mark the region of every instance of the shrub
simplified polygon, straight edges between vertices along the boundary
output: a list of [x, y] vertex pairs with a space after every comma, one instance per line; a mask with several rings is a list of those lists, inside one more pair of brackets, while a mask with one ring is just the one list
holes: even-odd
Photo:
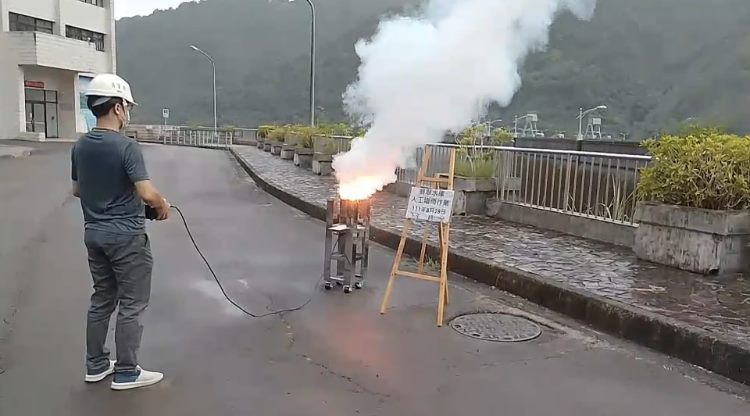
[[344, 123], [327, 123], [319, 125], [320, 134], [335, 136], [351, 136], [353, 129], [348, 125]]
[[275, 127], [276, 126], [267, 125], [263, 125], [258, 127], [258, 137], [263, 139], [268, 138], [270, 133]]
[[[316, 137], [323, 136], [351, 136], [361, 132], [356, 130], [344, 123], [329, 123], [314, 127], [300, 124], [280, 126], [276, 125], [263, 125], [258, 127], [258, 138], [265, 138], [287, 144], [295, 144], [301, 147], [310, 149], [319, 147], [315, 145]], [[320, 146], [325, 152], [333, 154], [337, 153], [336, 144], [334, 140], [324, 140]]]
[[288, 130], [289, 130], [289, 126], [275, 126], [270, 130], [269, 134], [269, 138], [280, 143], [283, 143]]
[[717, 135], [722, 135], [727, 133], [722, 127], [716, 126], [702, 126], [698, 124], [692, 123], [684, 125], [677, 129], [674, 135], [676, 136], [683, 137], [693, 136], [695, 137], [704, 138]]
[[351, 136], [354, 137], [362, 137], [366, 134], [366, 130], [364, 128], [360, 127], [353, 127], [351, 131]]
[[726, 134], [714, 129], [700, 129], [692, 128], [689, 134], [682, 136], [665, 135], [659, 140], [650, 140], [643, 143], [653, 157], [650, 165], [642, 170], [638, 190], [639, 197], [644, 200], [704, 209], [721, 210], [740, 210], [750, 208], [750, 138]]
[[512, 140], [512, 136], [503, 129], [496, 129], [490, 137], [486, 137], [486, 125], [482, 124], [478, 124], [464, 130], [459, 136], [458, 144], [461, 145], [457, 153], [457, 158], [455, 171], [456, 175], [473, 178], [492, 178], [495, 172], [495, 150], [491, 148], [482, 148], [477, 146], [495, 146], [505, 144]]
[[490, 159], [486, 160], [482, 159], [476, 160], [470, 160], [463, 158], [458, 158], [455, 167], [455, 175], [470, 178], [492, 178], [495, 172], [494, 160]]
[[285, 143], [289, 145], [299, 145], [301, 140], [301, 136], [303, 135], [303, 131], [305, 127], [304, 125], [295, 124], [293, 125], [287, 125], [285, 132]]
[[513, 137], [510, 132], [503, 128], [498, 128], [493, 130], [491, 138], [491, 143], [497, 146], [501, 146], [509, 144], [513, 142]]
[[321, 130], [317, 127], [305, 126], [298, 126], [296, 130], [298, 137], [298, 145], [304, 148], [309, 149], [314, 149], [314, 136], [321, 134]]

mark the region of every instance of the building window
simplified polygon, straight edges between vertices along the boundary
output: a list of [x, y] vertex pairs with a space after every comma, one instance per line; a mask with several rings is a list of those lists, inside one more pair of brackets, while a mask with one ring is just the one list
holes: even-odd
[[66, 26], [66, 37], [79, 40], [84, 41], [95, 44], [97, 51], [105, 51], [105, 35], [103, 34], [87, 30], [71, 26]]
[[10, 12], [9, 15], [9, 23], [10, 31], [36, 31], [51, 34], [53, 33], [54, 22], [14, 13]]
[[90, 4], [101, 7], [104, 7], [104, 1], [106, 0], [78, 0], [85, 3]]

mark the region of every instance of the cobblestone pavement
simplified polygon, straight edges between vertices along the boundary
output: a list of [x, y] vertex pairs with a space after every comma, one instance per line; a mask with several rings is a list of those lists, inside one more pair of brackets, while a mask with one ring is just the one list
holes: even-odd
[[[484, 216], [454, 217], [451, 233], [451, 250], [457, 253], [465, 253], [489, 262], [513, 267], [529, 273], [691, 324], [708, 331], [734, 339], [750, 347], [750, 280], [740, 277], [727, 280], [718, 280], [638, 260], [629, 250], [554, 232], [506, 222]], [[269, 154], [250, 147], [237, 147], [238, 152], [267, 182], [306, 201], [324, 206], [327, 198], [336, 194], [337, 183], [330, 177], [320, 177]], [[376, 194], [373, 205], [373, 223], [378, 227], [401, 231], [406, 205], [406, 198], [384, 192]], [[422, 238], [419, 226], [410, 231], [417, 238]], [[434, 231], [430, 236], [431, 241], [438, 241]]]

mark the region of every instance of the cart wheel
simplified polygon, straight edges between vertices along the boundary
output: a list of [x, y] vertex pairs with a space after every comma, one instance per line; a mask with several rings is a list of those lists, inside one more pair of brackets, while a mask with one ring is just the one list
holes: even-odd
[[355, 288], [358, 289], [363, 289], [364, 285], [364, 282], [356, 282], [355, 284]]
[[332, 290], [333, 288], [333, 284], [328, 282], [324, 285], [325, 290]]
[[352, 292], [352, 287], [348, 285], [345, 285], [343, 288], [344, 293], [348, 294]]

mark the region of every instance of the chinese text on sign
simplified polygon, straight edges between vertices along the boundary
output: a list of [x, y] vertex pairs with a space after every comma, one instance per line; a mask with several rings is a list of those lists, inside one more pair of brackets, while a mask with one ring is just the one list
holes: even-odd
[[450, 222], [453, 207], [454, 191], [448, 190], [433, 189], [421, 187], [413, 187], [409, 199], [406, 215], [406, 219], [434, 222], [441, 222], [446, 223]]

